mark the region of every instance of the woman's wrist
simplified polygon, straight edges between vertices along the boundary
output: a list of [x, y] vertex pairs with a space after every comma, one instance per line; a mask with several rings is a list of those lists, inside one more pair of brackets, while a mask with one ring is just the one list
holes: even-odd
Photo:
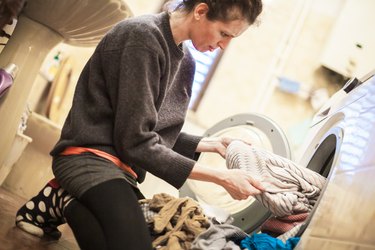
[[193, 168], [189, 176], [189, 179], [192, 179], [202, 181], [206, 181], [214, 183], [220, 185], [222, 184], [225, 178], [225, 175], [222, 170], [208, 167], [200, 165], [201, 164], [196, 163]]
[[196, 152], [219, 152], [219, 148], [223, 146], [221, 142], [221, 139], [216, 137], [204, 137], [206, 138], [202, 138], [202, 139], [198, 144]]

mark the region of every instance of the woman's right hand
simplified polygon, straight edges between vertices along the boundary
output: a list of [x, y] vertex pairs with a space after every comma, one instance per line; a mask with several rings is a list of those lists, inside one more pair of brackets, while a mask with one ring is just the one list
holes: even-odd
[[253, 178], [250, 173], [243, 170], [237, 169], [230, 169], [226, 170], [223, 170], [222, 176], [219, 180], [217, 184], [221, 185], [231, 196], [234, 199], [238, 200], [242, 200], [246, 199], [250, 196], [258, 195], [265, 191], [263, 186], [260, 181]]
[[263, 186], [259, 181], [254, 179], [251, 174], [243, 170], [237, 169], [220, 169], [210, 168], [202, 166], [197, 163], [194, 167], [189, 177], [191, 179], [212, 182], [221, 186], [230, 194], [232, 198], [238, 200], [242, 200], [246, 199], [250, 196], [257, 195], [264, 191], [265, 191]]

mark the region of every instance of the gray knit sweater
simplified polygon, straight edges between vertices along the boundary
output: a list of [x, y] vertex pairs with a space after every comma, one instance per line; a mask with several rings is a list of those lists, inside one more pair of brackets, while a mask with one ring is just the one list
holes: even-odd
[[62, 130], [61, 138], [51, 152], [51, 156], [56, 156], [68, 146], [76, 146], [96, 148], [116, 156], [132, 167], [138, 175], [138, 181], [142, 182], [147, 171], [161, 178], [177, 188], [181, 187], [190, 173], [195, 162], [192, 158], [198, 143], [201, 137], [188, 135], [180, 132], [183, 125], [190, 98], [195, 66], [193, 58], [185, 47], [176, 45], [173, 38], [167, 12], [155, 15], [148, 15], [127, 19], [116, 25], [102, 40], [84, 68], [79, 78], [73, 100], [73, 104]]

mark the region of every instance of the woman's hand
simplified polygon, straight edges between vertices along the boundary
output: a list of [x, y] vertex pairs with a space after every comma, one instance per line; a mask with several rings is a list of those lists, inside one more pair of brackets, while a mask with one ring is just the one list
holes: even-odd
[[243, 170], [237, 169], [232, 169], [224, 171], [224, 177], [218, 184], [222, 186], [231, 196], [234, 199], [238, 200], [242, 200], [246, 199], [250, 196], [258, 195], [265, 191], [263, 186], [260, 181], [255, 179], [247, 172]]
[[[244, 140], [226, 136], [224, 137], [207, 137], [202, 139], [199, 143], [197, 147], [197, 152], [215, 152], [219, 154], [224, 158], [225, 158], [226, 150], [227, 146], [233, 141], [235, 140], [239, 140], [243, 141]], [[248, 142], [244, 141], [244, 142], [248, 144], [251, 144]]]
[[254, 179], [250, 174], [243, 170], [237, 169], [217, 169], [200, 166], [196, 164], [193, 169], [189, 177], [191, 179], [212, 182], [221, 186], [230, 194], [233, 199], [240, 200], [246, 199], [250, 196], [257, 195], [264, 191], [265, 191], [263, 186], [259, 181]]

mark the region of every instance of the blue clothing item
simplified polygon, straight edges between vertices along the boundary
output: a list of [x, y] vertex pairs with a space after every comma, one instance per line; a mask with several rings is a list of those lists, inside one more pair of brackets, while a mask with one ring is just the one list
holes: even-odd
[[241, 248], [243, 249], [245, 248], [251, 250], [269, 250], [273, 249], [278, 250], [284, 250], [293, 249], [298, 243], [300, 239], [300, 237], [296, 237], [290, 238], [285, 243], [281, 240], [273, 237], [267, 234], [262, 233], [260, 234], [254, 234], [250, 236], [247, 237], [241, 241]]

